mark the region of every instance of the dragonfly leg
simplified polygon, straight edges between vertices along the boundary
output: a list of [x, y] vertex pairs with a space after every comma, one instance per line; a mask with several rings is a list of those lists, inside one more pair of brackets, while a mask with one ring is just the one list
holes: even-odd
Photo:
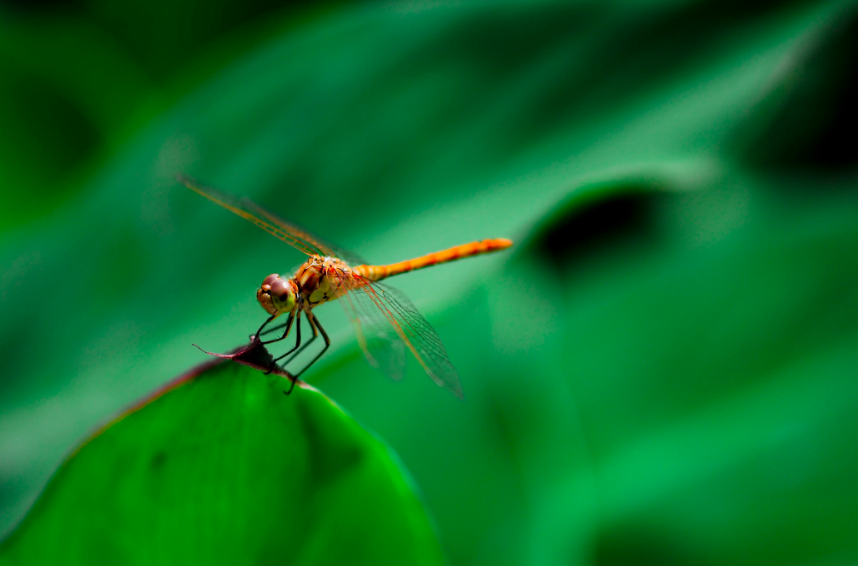
[[265, 321], [260, 327], [254, 336], [254, 340], [258, 340], [261, 335], [263, 330], [269, 323], [273, 321], [276, 316], [277, 315], [273, 315], [268, 318]]
[[276, 358], [272, 359], [271, 364], [268, 370], [265, 374], [266, 375], [270, 374], [277, 366], [277, 362], [297, 349], [301, 343], [301, 336], [300, 311], [298, 311], [297, 316], [290, 312], [290, 317], [287, 322], [288, 326], [286, 331], [281, 338], [267, 342], [262, 342], [265, 344], [281, 340], [287, 336], [291, 329], [293, 321], [297, 320], [296, 329], [296, 337], [295, 346], [284, 354]]
[[323, 348], [301, 371], [296, 374], [296, 379], [301, 375], [321, 357], [330, 346], [331, 342], [327, 334], [319, 323], [317, 318], [309, 311], [307, 314], [307, 319], [310, 324], [314, 334], [313, 338], [316, 338], [320, 332], [326, 345]]
[[312, 342], [313, 338], [302, 344], [301, 341], [300, 318], [300, 314], [299, 312], [296, 328], [296, 341], [294, 346], [288, 351], [274, 359], [275, 363], [288, 356], [290, 358], [280, 364], [284, 366], [289, 363], [307, 347]]
[[[280, 364], [284, 367], [289, 363], [314, 341], [318, 336], [314, 326], [310, 323], [313, 330], [313, 336], [292, 354], [289, 359]], [[289, 391], [283, 393], [290, 394], [295, 382], [300, 374], [315, 361], [315, 359], [299, 373], [295, 376]], [[294, 348], [282, 356], [278, 357], [275, 362], [290, 354], [296, 348]]]
[[[285, 330], [281, 336], [272, 340], [262, 341], [259, 342], [264, 345], [269, 344], [280, 341], [286, 338], [291, 330], [295, 317], [294, 311], [290, 313], [288, 318], [286, 322], [271, 329], [262, 333], [263, 334], [267, 334], [285, 327]], [[257, 334], [257, 339], [259, 338], [260, 334]]]
[[293, 376], [293, 380], [289, 390], [283, 393], [289, 395], [294, 387], [295, 384], [300, 376], [319, 359], [330, 346], [330, 341], [328, 336], [315, 317], [309, 310], [307, 313], [307, 318], [313, 332], [313, 337], [294, 355], [296, 355], [314, 340], [320, 332], [325, 342], [324, 348], [299, 372]]
[[291, 323], [288, 317], [287, 320], [280, 324], [272, 328], [269, 328], [253, 336], [261, 336], [269, 334], [277, 331], [282, 329]]

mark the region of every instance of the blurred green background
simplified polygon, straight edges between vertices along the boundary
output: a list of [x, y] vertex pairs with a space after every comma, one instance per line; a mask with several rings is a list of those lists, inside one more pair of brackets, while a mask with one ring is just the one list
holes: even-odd
[[858, 559], [858, 156], [857, 143], [858, 5], [854, 2], [418, 2], [297, 4], [181, 1], [115, 2], [92, 0], [34, 3], [0, 2], [0, 314], [0, 531], [12, 529], [65, 455], [97, 424], [205, 358], [191, 343], [219, 352], [243, 343], [265, 317], [253, 296], [262, 277], [300, 264], [300, 254], [175, 183], [179, 170], [236, 195], [244, 195], [374, 262], [390, 262], [485, 237], [511, 237], [518, 244], [511, 251], [405, 275], [392, 283], [408, 294], [439, 332], [464, 384], [464, 403], [434, 385], [413, 362], [401, 384], [386, 380], [364, 363], [351, 328], [337, 306], [318, 310], [335, 346], [305, 377], [394, 447], [418, 484], [451, 564], [854, 564]]

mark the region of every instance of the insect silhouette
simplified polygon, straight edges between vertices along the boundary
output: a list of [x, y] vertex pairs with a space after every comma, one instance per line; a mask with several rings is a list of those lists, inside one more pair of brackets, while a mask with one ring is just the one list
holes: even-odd
[[[397, 378], [401, 376], [405, 363], [404, 349], [409, 350], [430, 377], [439, 385], [461, 398], [463, 394], [459, 378], [437, 333], [405, 296], [380, 282], [390, 277], [435, 265], [502, 250], [513, 245], [511, 240], [500, 238], [472, 242], [408, 260], [386, 265], [367, 265], [351, 253], [324, 242], [293, 223], [284, 220], [247, 199], [238, 199], [219, 190], [202, 186], [189, 177], [178, 175], [178, 180], [192, 190], [254, 224], [309, 256], [292, 277], [274, 273], [265, 278], [256, 293], [257, 300], [269, 316], [254, 335], [253, 342], [264, 345], [285, 340], [295, 327], [295, 345], [284, 354], [272, 360], [271, 371], [279, 361], [284, 367], [321, 335], [325, 345], [306, 366], [292, 376], [292, 388], [298, 378], [323, 355], [331, 343], [314, 310], [317, 306], [338, 299], [354, 325], [360, 345], [369, 362]], [[313, 336], [302, 344], [301, 316], [306, 318]], [[267, 328], [276, 318], [286, 316], [282, 324]], [[283, 331], [280, 336], [269, 340], [261, 339], [279, 330]]]

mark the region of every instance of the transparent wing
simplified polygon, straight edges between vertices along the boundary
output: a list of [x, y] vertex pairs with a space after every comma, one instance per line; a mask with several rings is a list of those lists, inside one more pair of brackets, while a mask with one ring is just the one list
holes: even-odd
[[354, 275], [355, 280], [354, 289], [343, 298], [349, 297], [359, 323], [358, 332], [363, 334], [363, 339], [366, 344], [365, 353], [374, 357], [379, 350], [371, 350], [372, 337], [383, 343], [399, 343], [399, 348], [403, 344], [408, 348], [430, 377], [439, 385], [461, 398], [463, 394], [458, 375], [448, 356], [439, 336], [411, 302], [401, 293], [385, 285]]
[[365, 294], [361, 291], [346, 293], [339, 301], [355, 328], [359, 344], [369, 364], [395, 380], [399, 380], [404, 376], [405, 362], [405, 346], [396, 333], [382, 312], [373, 303], [366, 304]]
[[238, 199], [228, 194], [213, 188], [200, 185], [195, 180], [180, 174], [176, 178], [187, 187], [215, 203], [248, 220], [283, 241], [309, 256], [326, 256], [337, 257], [349, 263], [358, 259], [352, 254], [326, 243], [312, 235], [301, 227], [282, 219], [246, 198]]
[[354, 266], [366, 263], [357, 254], [334, 245], [308, 233], [307, 231], [292, 223], [283, 219], [271, 212], [256, 204], [246, 197], [241, 199], [241, 203], [247, 210], [251, 211], [260, 216], [262, 216], [279, 228], [284, 232], [289, 234], [307, 244], [314, 246], [321, 251], [324, 256], [334, 257], [345, 261], [348, 265]]

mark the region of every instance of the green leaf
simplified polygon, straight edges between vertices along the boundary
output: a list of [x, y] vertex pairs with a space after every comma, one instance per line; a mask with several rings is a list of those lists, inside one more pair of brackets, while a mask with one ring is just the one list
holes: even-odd
[[227, 361], [207, 364], [169, 384], [164, 391], [117, 418], [85, 443], [63, 464], [25, 520], [0, 549], [0, 562], [30, 564], [274, 564], [439, 564], [443, 562], [430, 522], [395, 454], [321, 393], [307, 386], [298, 386], [290, 397], [283, 394], [290, 382]]
[[[799, 191], [800, 183], [732, 173], [729, 185], [691, 193], [637, 193], [632, 199], [603, 196], [597, 219], [584, 205], [568, 212], [567, 222], [534, 237], [534, 254], [519, 256], [493, 303], [498, 349], [514, 352], [491, 378], [511, 388], [529, 362], [540, 378], [497, 401], [499, 421], [511, 423], [510, 449], [525, 481], [534, 535], [526, 541], [544, 563], [569, 563], [592, 551], [598, 564], [808, 564], [835, 548], [844, 556], [855, 556], [854, 518], [856, 453], [858, 338], [858, 265], [853, 261], [858, 244], [858, 204], [848, 180], [827, 194]], [[569, 226], [592, 225], [624, 215], [634, 218], [630, 235], [614, 229], [598, 242], [579, 235], [560, 253], [549, 244]], [[533, 273], [540, 273], [540, 288], [556, 300], [553, 314], [533, 300], [527, 305], [537, 314], [510, 326], [508, 305], [529, 292]], [[520, 336], [536, 336], [536, 328], [551, 328], [537, 361]], [[418, 476], [421, 467], [405, 454]]]

